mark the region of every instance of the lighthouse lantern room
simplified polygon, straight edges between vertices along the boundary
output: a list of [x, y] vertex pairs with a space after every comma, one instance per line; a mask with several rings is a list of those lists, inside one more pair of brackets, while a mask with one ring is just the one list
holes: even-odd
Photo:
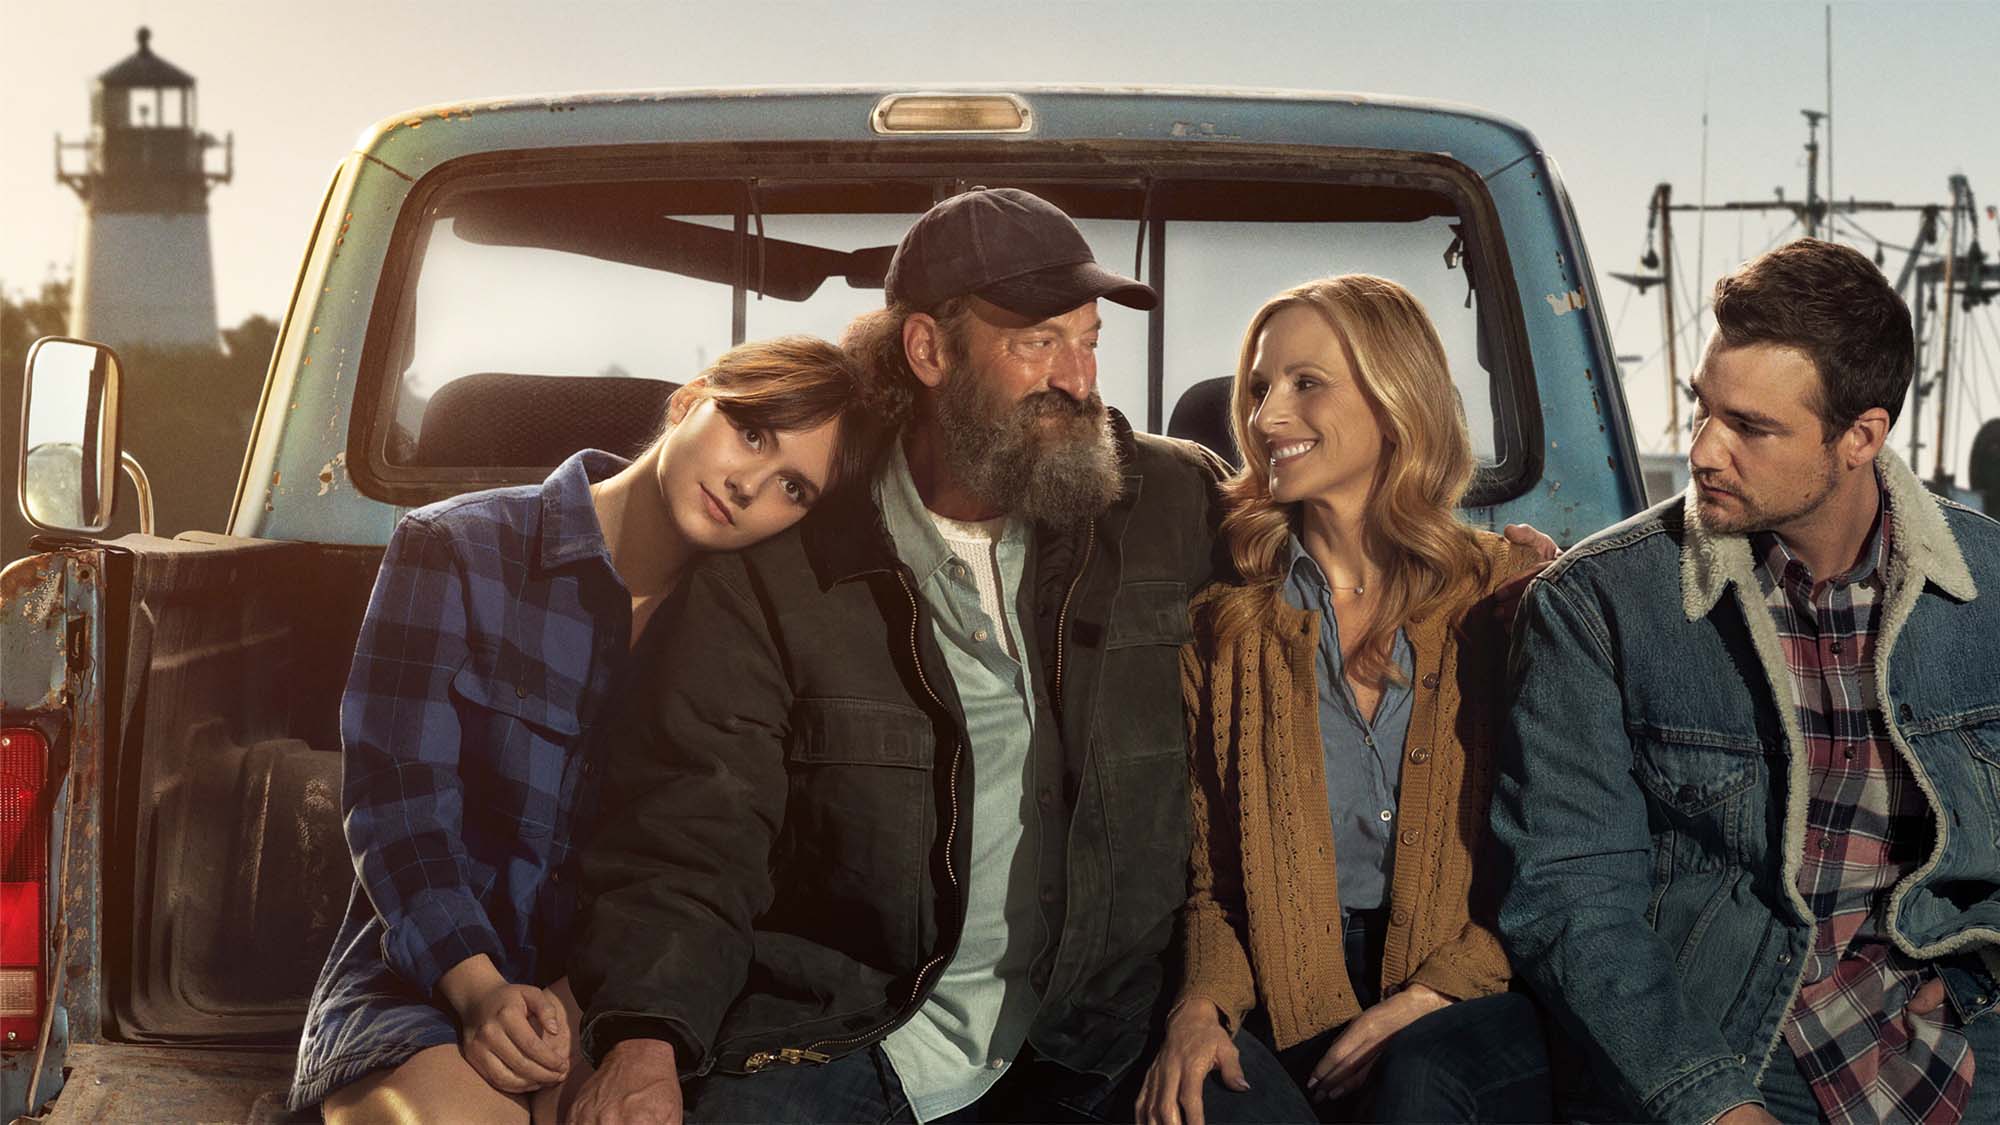
[[96, 78], [91, 97], [91, 129], [88, 141], [68, 142], [56, 138], [56, 177], [79, 194], [85, 206], [72, 293], [70, 333], [124, 348], [216, 348], [218, 339], [206, 199], [211, 186], [230, 181], [233, 169], [233, 136], [220, 140], [198, 130], [195, 78], [153, 53], [148, 28], [137, 31], [138, 51]]

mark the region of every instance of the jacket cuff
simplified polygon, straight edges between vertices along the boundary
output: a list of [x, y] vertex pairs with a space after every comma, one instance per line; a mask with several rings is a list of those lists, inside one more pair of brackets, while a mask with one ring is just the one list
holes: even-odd
[[713, 1063], [686, 1023], [675, 1017], [639, 1012], [612, 1010], [588, 1019], [580, 1034], [582, 1050], [594, 1067], [602, 1067], [607, 1054], [619, 1043], [629, 1039], [652, 1039], [666, 1042], [674, 1048], [677, 1076], [683, 1081], [706, 1073]]
[[382, 939], [382, 956], [389, 967], [427, 998], [434, 998], [438, 982], [445, 972], [465, 960], [484, 952], [504, 974], [505, 952], [500, 939], [475, 902], [471, 906], [472, 917], [432, 900], [385, 927]]
[[1662, 1088], [1646, 1097], [1641, 1108], [1650, 1120], [1711, 1122], [1734, 1107], [1747, 1103], [1763, 1104], [1763, 1098], [1752, 1080], [1753, 1071], [1748, 1061], [1735, 1056], [1724, 1056], [1696, 1064]]

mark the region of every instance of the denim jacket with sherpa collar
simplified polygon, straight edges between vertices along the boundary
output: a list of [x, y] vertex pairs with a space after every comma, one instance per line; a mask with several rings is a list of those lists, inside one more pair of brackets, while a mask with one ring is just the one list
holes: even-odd
[[[1763, 1069], [1783, 1058], [1781, 1027], [1801, 984], [1815, 923], [1796, 887], [1806, 824], [1808, 769], [1792, 688], [1747, 538], [1702, 527], [1691, 491], [1585, 540], [1531, 584], [1515, 627], [1493, 826], [1514, 867], [1500, 928], [1516, 966], [1594, 1065], [1589, 1081], [1622, 1102], [1622, 1115], [1701, 1122], [1756, 1095]], [[1965, 1019], [1994, 1018], [1993, 950], [2000, 941], [2000, 523], [1929, 493], [1898, 458], [1884, 451], [1876, 463], [1894, 538], [1874, 659], [1879, 708], [1893, 749], [1909, 766], [1929, 806], [1934, 842], [1923, 862], [1886, 895], [1884, 930], [1905, 954], [1939, 961], [1953, 1001]]]

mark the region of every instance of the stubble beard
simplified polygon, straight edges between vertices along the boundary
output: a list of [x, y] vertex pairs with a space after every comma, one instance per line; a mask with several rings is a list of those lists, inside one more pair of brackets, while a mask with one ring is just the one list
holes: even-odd
[[1740, 491], [1732, 492], [1740, 504], [1740, 511], [1728, 514], [1704, 508], [1700, 512], [1702, 523], [1711, 531], [1727, 534], [1750, 534], [1769, 531], [1778, 532], [1812, 515], [1826, 503], [1839, 483], [1839, 472], [1835, 454], [1829, 446], [1820, 467], [1819, 479], [1812, 493], [1805, 499], [1783, 510], [1768, 508], [1755, 497]]
[[1038, 522], [1063, 524], [1103, 513], [1120, 494], [1123, 478], [1106, 408], [1096, 392], [1079, 401], [1059, 391], [1039, 392], [1012, 404], [999, 402], [976, 372], [955, 363], [934, 401], [933, 414], [943, 462], [957, 484], [983, 506]]

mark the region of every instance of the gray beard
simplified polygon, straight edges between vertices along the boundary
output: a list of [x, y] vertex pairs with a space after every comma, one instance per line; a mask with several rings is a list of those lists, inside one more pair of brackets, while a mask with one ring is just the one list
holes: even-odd
[[1080, 403], [1059, 391], [1040, 392], [1009, 406], [994, 400], [976, 373], [956, 366], [934, 399], [934, 415], [942, 460], [957, 484], [986, 507], [1039, 522], [1061, 524], [1103, 513], [1122, 491], [1122, 474], [1106, 408], [1096, 392]]

